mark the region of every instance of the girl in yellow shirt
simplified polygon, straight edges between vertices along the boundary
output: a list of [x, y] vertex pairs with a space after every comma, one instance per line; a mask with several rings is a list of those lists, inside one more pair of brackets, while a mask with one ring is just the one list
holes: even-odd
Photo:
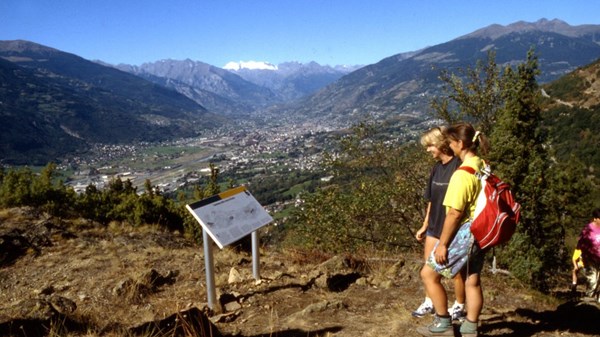
[[[452, 277], [458, 273], [462, 273], [465, 280], [467, 315], [466, 320], [461, 324], [460, 331], [463, 337], [476, 337], [478, 333], [478, 322], [483, 304], [483, 295], [479, 276], [483, 266], [483, 253], [475, 241], [470, 231], [471, 220], [470, 216], [474, 213], [476, 199], [481, 187], [479, 180], [475, 175], [463, 170], [458, 170], [452, 175], [443, 203], [447, 211], [441, 235], [439, 241], [432, 252], [425, 267], [420, 271], [427, 292], [432, 299], [435, 311], [434, 322], [428, 326], [418, 328], [417, 332], [425, 336], [454, 336], [452, 320], [448, 312], [447, 295], [441, 280], [442, 276], [447, 277]], [[486, 137], [467, 123], [460, 123], [447, 128], [445, 134], [454, 153], [463, 162], [462, 166], [470, 166], [478, 173], [483, 166], [483, 161], [478, 155], [479, 151], [486, 155], [490, 146]]]

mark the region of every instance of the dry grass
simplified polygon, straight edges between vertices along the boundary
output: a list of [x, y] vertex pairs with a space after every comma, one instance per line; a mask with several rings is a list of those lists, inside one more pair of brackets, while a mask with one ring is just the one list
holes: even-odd
[[[37, 298], [47, 293], [70, 299], [78, 306], [74, 313], [51, 322], [47, 336], [89, 337], [104, 336], [216, 336], [199, 323], [200, 312], [206, 308], [205, 273], [202, 247], [191, 243], [179, 235], [162, 231], [154, 227], [130, 228], [118, 223], [102, 228], [78, 220], [58, 223], [52, 234], [52, 245], [42, 248], [39, 255], [29, 254], [23, 256], [10, 265], [0, 268], [0, 319], [8, 307], [18, 305], [22, 299]], [[287, 250], [282, 252], [263, 249], [260, 262], [261, 281], [253, 280], [251, 256], [227, 248], [214, 250], [215, 269], [219, 299], [237, 304], [237, 308], [218, 315], [207, 311], [222, 334], [227, 335], [265, 337], [333, 336], [344, 337], [369, 336], [414, 335], [414, 327], [426, 322], [414, 320], [409, 314], [421, 302], [423, 288], [417, 272], [422, 264], [419, 252], [401, 254], [392, 252], [364, 251], [350, 255], [332, 256], [316, 251]], [[485, 319], [494, 322], [484, 335], [501, 335], [512, 329], [525, 329], [524, 334], [531, 337], [549, 336], [557, 332], [564, 336], [587, 336], [585, 328], [554, 326], [544, 327], [553, 322], [552, 312], [561, 302], [548, 296], [531, 291], [508, 276], [485, 274], [483, 281], [486, 296]], [[339, 290], [333, 290], [312, 279], [326, 273], [334, 276], [339, 270], [318, 271], [332, 266], [360, 275], [360, 279]], [[38, 218], [25, 213], [1, 211], [2, 227], [40, 222]], [[240, 282], [228, 283], [228, 274], [233, 267], [243, 276]], [[176, 275], [173, 283], [168, 283], [170, 276]], [[518, 295], [505, 296], [513, 291]], [[156, 282], [159, 275], [164, 282]]]

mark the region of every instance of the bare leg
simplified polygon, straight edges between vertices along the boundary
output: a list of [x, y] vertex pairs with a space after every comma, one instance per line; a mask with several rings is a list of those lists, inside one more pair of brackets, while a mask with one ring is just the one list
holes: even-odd
[[479, 316], [483, 307], [483, 294], [479, 274], [472, 274], [467, 277], [466, 281], [465, 286], [466, 297], [468, 302], [467, 311], [467, 319], [472, 322], [478, 322]]
[[[430, 236], [426, 236], [425, 240], [424, 249], [424, 263], [426, 263], [433, 250], [435, 246], [439, 240], [437, 238]], [[426, 287], [425, 289], [425, 295], [427, 298], [431, 298], [428, 293]]]
[[466, 299], [465, 290], [465, 281], [463, 277], [462, 273], [458, 273], [454, 278], [455, 300], [459, 303], [464, 304]]
[[447, 316], [448, 314], [447, 294], [441, 282], [441, 275], [440, 275], [428, 265], [425, 265], [421, 271], [421, 276], [427, 292], [432, 300], [437, 316]]

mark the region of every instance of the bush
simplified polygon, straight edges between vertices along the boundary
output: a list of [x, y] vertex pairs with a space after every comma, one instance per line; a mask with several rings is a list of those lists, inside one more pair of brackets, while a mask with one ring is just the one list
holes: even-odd
[[339, 152], [327, 159], [324, 164], [327, 172], [334, 177], [329, 184], [318, 189], [315, 193], [301, 195], [302, 203], [296, 207], [290, 220], [286, 225], [286, 244], [308, 250], [321, 249], [329, 253], [352, 252], [362, 248], [388, 249], [393, 248], [412, 248], [417, 245], [412, 231], [420, 226], [424, 217], [425, 201], [422, 196], [432, 162], [425, 157], [425, 151], [413, 143], [403, 145], [393, 144], [382, 139], [377, 141], [376, 127], [361, 125], [355, 127], [352, 134], [339, 139]]

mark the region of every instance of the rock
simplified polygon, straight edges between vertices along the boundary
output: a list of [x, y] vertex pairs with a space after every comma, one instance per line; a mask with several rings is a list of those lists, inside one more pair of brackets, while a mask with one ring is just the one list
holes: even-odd
[[9, 265], [13, 263], [22, 256], [26, 254], [28, 248], [32, 247], [31, 243], [18, 230], [14, 230], [8, 233], [0, 235], [0, 266], [5, 266]]
[[151, 270], [143, 274], [139, 279], [138, 283], [142, 283], [152, 289], [155, 289], [164, 285], [169, 284], [174, 284], [179, 273], [179, 271], [168, 271], [166, 275], [162, 275], [154, 269]]
[[392, 265], [391, 267], [386, 270], [386, 275], [392, 278], [396, 277], [400, 272], [404, 266], [405, 265], [405, 261], [404, 260], [400, 260]]
[[228, 281], [228, 285], [229, 284], [239, 283], [243, 281], [243, 278], [242, 278], [240, 273], [239, 272], [236, 268], [232, 267], [230, 270]]
[[165, 276], [162, 275], [154, 269], [150, 269], [150, 270], [140, 275], [136, 280], [129, 278], [120, 281], [112, 290], [113, 295], [118, 296], [127, 296], [132, 299], [140, 298], [151, 293], [156, 292], [158, 288], [164, 285], [175, 283], [176, 277], [180, 273], [177, 271], [168, 271]]
[[[216, 323], [228, 323], [233, 321], [240, 315], [240, 311], [235, 311], [237, 312], [229, 312], [221, 314], [216, 315], [212, 317], [210, 317], [211, 322]], [[234, 334], [233, 336], [238, 336]]]
[[349, 269], [345, 259], [341, 256], [337, 255], [339, 256], [335, 256], [319, 265], [316, 269], [322, 273], [337, 273], [343, 271], [341, 270]]
[[291, 316], [298, 315], [302, 315], [304, 316], [312, 313], [321, 312], [328, 310], [337, 310], [344, 309], [346, 306], [342, 301], [338, 300], [333, 301], [329, 301], [325, 300], [317, 303], [314, 303], [308, 306], [300, 312]]
[[55, 316], [57, 312], [51, 305], [49, 301], [39, 298], [29, 299], [24, 300], [9, 308], [8, 309], [8, 314], [12, 319], [31, 320], [35, 320], [46, 321], [51, 319]]
[[365, 277], [361, 277], [354, 283], [360, 286], [366, 286], [370, 283], [368, 283], [368, 279]]
[[207, 316], [206, 314], [196, 307], [173, 314], [166, 318], [161, 320], [157, 320], [140, 325], [129, 329], [129, 331], [132, 335], [143, 336], [165, 337], [170, 336], [204, 336], [221, 337], [223, 336]]
[[[0, 266], [5, 266], [10, 265], [24, 255], [31, 251], [37, 254], [41, 253], [43, 247], [48, 247], [53, 245], [52, 238], [52, 233], [57, 233], [65, 237], [74, 235], [63, 229], [64, 226], [59, 219], [49, 217], [33, 223], [28, 221], [25, 225], [16, 228], [3, 228], [0, 232]], [[36, 211], [32, 210], [30, 214], [24, 216], [29, 216]]]
[[327, 274], [322, 274], [315, 279], [314, 285], [319, 288], [322, 289], [328, 289], [328, 283], [329, 275]]
[[361, 277], [361, 276], [357, 269], [361, 268], [361, 264], [355, 260], [347, 257], [336, 256], [323, 263], [309, 273], [309, 279], [314, 281], [314, 285], [322, 289], [326, 289], [337, 292], [343, 291], [349, 287], [353, 283]]
[[48, 334], [48, 329], [52, 326], [52, 322], [60, 321], [66, 324], [71, 322], [66, 315], [73, 313], [76, 309], [75, 303], [67, 298], [55, 295], [48, 299], [38, 298], [24, 300], [12, 306], [2, 308], [0, 318], [0, 336], [44, 336]]
[[241, 305], [238, 301], [238, 297], [233, 293], [224, 293], [220, 294], [217, 301], [219, 305], [220, 310], [218, 311], [227, 311], [225, 312], [233, 311], [241, 309]]
[[382, 281], [379, 285], [379, 288], [384, 289], [389, 289], [393, 287], [393, 283], [392, 280], [384, 280], [386, 281]]
[[131, 278], [127, 278], [129, 279], [122, 280], [118, 282], [118, 283], [112, 290], [113, 295], [118, 296], [125, 295], [132, 286], [134, 282]]
[[50, 285], [40, 290], [34, 292], [41, 295], [50, 295], [55, 292], [55, 290], [54, 286]]
[[242, 308], [241, 304], [235, 301], [234, 302], [230, 302], [225, 304], [225, 311], [228, 312], [233, 312], [238, 310]]
[[59, 313], [66, 315], [71, 314], [75, 311], [77, 307], [75, 302], [67, 298], [59, 296], [51, 296], [49, 300], [53, 308]]

